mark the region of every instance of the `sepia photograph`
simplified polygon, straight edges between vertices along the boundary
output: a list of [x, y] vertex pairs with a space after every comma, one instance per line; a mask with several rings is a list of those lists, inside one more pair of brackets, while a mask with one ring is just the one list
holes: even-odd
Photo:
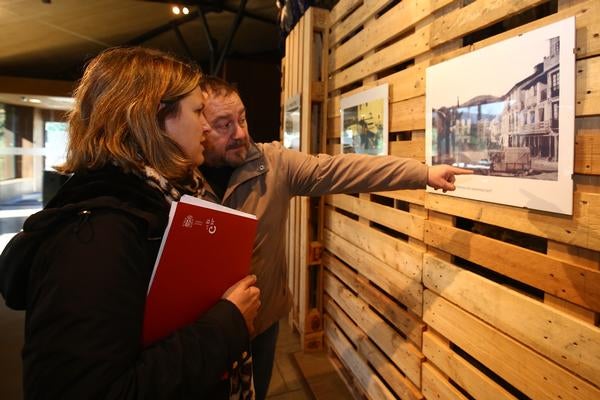
[[449, 164], [473, 170], [475, 175], [461, 179], [461, 186], [453, 195], [566, 214], [572, 214], [572, 176], [574, 136], [574, 18], [569, 18], [500, 42], [428, 68], [426, 75], [426, 159], [430, 165]]
[[388, 85], [385, 84], [348, 97], [341, 98], [341, 116], [342, 120], [340, 137], [342, 153], [354, 153], [374, 155], [388, 155]]

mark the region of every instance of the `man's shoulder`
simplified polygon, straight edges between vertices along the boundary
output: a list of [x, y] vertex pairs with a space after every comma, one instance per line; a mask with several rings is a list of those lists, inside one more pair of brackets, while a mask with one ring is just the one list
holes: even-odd
[[281, 142], [277, 141], [273, 141], [271, 142], [266, 142], [256, 143], [257, 148], [263, 153], [268, 152], [275, 152], [275, 151], [279, 152], [283, 150], [284, 148]]
[[284, 150], [286, 150], [280, 142], [276, 141], [268, 142], [255, 143], [256, 148], [258, 153], [265, 159], [271, 161], [284, 157], [287, 152]]

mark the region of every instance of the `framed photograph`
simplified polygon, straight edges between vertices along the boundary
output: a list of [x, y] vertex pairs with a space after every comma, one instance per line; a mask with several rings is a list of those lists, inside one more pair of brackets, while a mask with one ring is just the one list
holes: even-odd
[[283, 140], [284, 147], [299, 151], [300, 149], [300, 129], [301, 99], [301, 95], [297, 94], [289, 98], [285, 103]]
[[457, 177], [457, 190], [446, 195], [456, 196], [563, 214], [572, 215], [575, 99], [575, 18], [571, 17], [430, 67], [426, 70], [426, 160], [429, 165], [449, 164], [473, 170], [475, 175]]
[[341, 153], [355, 153], [375, 155], [388, 155], [388, 109], [389, 89], [387, 83], [341, 99]]

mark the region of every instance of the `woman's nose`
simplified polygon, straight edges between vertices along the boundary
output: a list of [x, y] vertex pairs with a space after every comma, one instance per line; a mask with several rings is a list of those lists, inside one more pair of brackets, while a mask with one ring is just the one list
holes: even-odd
[[201, 121], [202, 139], [204, 141], [211, 130], [212, 129], [206, 118], [203, 116]]

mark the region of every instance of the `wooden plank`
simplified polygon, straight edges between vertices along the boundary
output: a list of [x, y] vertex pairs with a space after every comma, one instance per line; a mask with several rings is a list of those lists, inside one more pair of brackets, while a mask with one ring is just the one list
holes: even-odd
[[393, 0], [363, 0], [363, 4], [344, 20], [330, 30], [329, 41], [329, 47], [333, 47], [351, 33], [357, 30], [368, 20], [377, 14]]
[[567, 301], [552, 295], [544, 293], [544, 303], [554, 308], [570, 315], [590, 324], [596, 324], [597, 318], [598, 313], [596, 313], [580, 306]]
[[363, 275], [400, 302], [417, 315], [422, 315], [422, 287], [419, 281], [414, 280], [391, 268], [371, 255], [363, 251], [340, 237], [329, 230], [325, 228], [324, 237], [324, 243], [327, 249], [341, 259], [349, 264]]
[[[378, 86], [387, 83], [389, 86], [389, 102], [392, 103], [416, 97], [425, 95], [425, 70], [428, 63], [419, 63], [375, 81], [372, 84], [353, 90], [344, 93], [344, 96], [356, 94], [369, 88]], [[341, 96], [330, 96], [328, 100], [328, 118], [340, 117], [340, 100]]]
[[[327, 100], [328, 108], [328, 119], [337, 118], [339, 118], [341, 114], [341, 108], [340, 103], [341, 95], [334, 96], [330, 95]], [[353, 93], [353, 91], [349, 91], [351, 92], [346, 92], [345, 95], [348, 95]]]
[[[351, 62], [364, 56], [384, 43], [400, 35], [409, 29], [417, 22], [413, 14], [416, 4], [416, 0], [406, 0], [395, 5], [384, 14], [373, 20], [374, 23], [364, 26], [362, 30], [357, 33], [344, 43], [335, 49], [330, 60], [329, 67], [329, 71], [333, 72], [343, 67]], [[391, 1], [385, 0], [366, 0], [364, 5], [353, 15], [364, 14], [365, 18], [358, 23], [363, 23], [376, 14]], [[357, 24], [344, 31], [347, 33], [356, 28]], [[371, 8], [366, 3], [367, 1], [373, 3]]]
[[574, 173], [600, 175], [600, 116], [585, 118], [576, 118], [575, 156]]
[[438, 368], [458, 385], [476, 399], [499, 400], [516, 399], [516, 398], [463, 358], [451, 350], [446, 342], [432, 332], [425, 332], [423, 336], [423, 352], [429, 363], [433, 364]]
[[331, 10], [329, 16], [329, 27], [331, 28], [335, 26], [340, 21], [345, 18], [361, 4], [363, 0], [339, 0]]
[[578, 60], [576, 64], [576, 116], [596, 115], [600, 114], [600, 56], [591, 58]]
[[432, 48], [475, 31], [479, 30], [500, 21], [504, 20], [513, 15], [517, 14], [544, 2], [546, 0], [521, 0], [517, 2], [510, 0], [478, 0], [462, 8], [457, 9], [436, 20], [432, 23], [430, 42]]
[[423, 364], [423, 376], [422, 389], [425, 396], [429, 399], [458, 400], [467, 400], [467, 398], [451, 385], [449, 381], [440, 373], [435, 368], [431, 363], [427, 362]]
[[[313, 14], [313, 31], [321, 31], [323, 32], [328, 31], [329, 25], [329, 17], [330, 11], [323, 8], [315, 7], [310, 7], [309, 9]], [[323, 46], [325, 47], [328, 41], [324, 41]]]
[[547, 254], [555, 258], [577, 265], [598, 270], [600, 269], [600, 252], [580, 248], [552, 241], [549, 241]]
[[413, 138], [408, 141], [393, 141], [389, 142], [390, 154], [398, 157], [411, 158], [424, 162], [425, 160], [425, 141], [424, 134], [421, 130], [417, 132], [413, 132]]
[[361, 216], [379, 224], [386, 226], [397, 231], [418, 239], [423, 241], [423, 225], [425, 220], [422, 218], [403, 211], [347, 195], [331, 195], [326, 197], [326, 203], [354, 214]]
[[[468, 52], [473, 51], [516, 36], [572, 16], [576, 17], [577, 42], [576, 45], [582, 51], [577, 53], [577, 58], [585, 57], [596, 54], [598, 46], [600, 46], [600, 37], [596, 36], [598, 32], [597, 24], [599, 23], [600, 5], [596, 0], [590, 0], [567, 8], [563, 9], [556, 13], [483, 40], [457, 50], [447, 53], [441, 55], [432, 59], [432, 65]], [[591, 53], [586, 52], [587, 50], [586, 43], [593, 43], [593, 49]], [[591, 23], [591, 29], [588, 29]]]
[[386, 387], [378, 376], [375, 375], [365, 360], [359, 356], [350, 342], [333, 322], [328, 318], [325, 325], [325, 331], [328, 342], [333, 348], [348, 370], [353, 374], [355, 382], [359, 384], [364, 391], [373, 399], [384, 399], [395, 400], [395, 396]]
[[503, 227], [577, 246], [594, 250], [600, 250], [600, 193], [588, 193], [575, 191], [573, 198], [574, 205], [573, 216], [566, 216], [491, 203], [487, 203], [438, 194], [427, 193], [425, 199], [426, 208], [467, 218], [473, 220]]
[[[593, 269], [600, 270], [600, 252], [592, 251], [552, 241], [548, 241], [547, 255], [560, 260]], [[598, 314], [572, 303], [546, 293], [544, 296], [544, 303], [550, 305], [556, 309], [560, 310], [592, 325], [596, 324]]]
[[[339, 116], [335, 118], [331, 118], [327, 120], [327, 125], [326, 140], [334, 140], [338, 145], [340, 141], [341, 131], [341, 119]], [[328, 153], [331, 154], [336, 154], [342, 151], [340, 150], [336, 153]]]
[[540, 253], [452, 227], [426, 221], [425, 228], [425, 240], [427, 244], [537, 288], [556, 296], [570, 301], [595, 311], [600, 311], [600, 271], [578, 266], [552, 258]]
[[377, 258], [392, 268], [417, 281], [421, 280], [423, 252], [403, 241], [392, 237], [357, 222], [327, 207], [325, 215], [325, 226], [332, 231], [351, 243]]
[[347, 335], [358, 351], [371, 365], [375, 369], [388, 385], [400, 398], [405, 399], [420, 400], [423, 396], [417, 387], [401, 373], [395, 367], [381, 350], [371, 342], [366, 334], [362, 332], [332, 299], [328, 297], [325, 304], [325, 308], [328, 314], [325, 318], [335, 322], [343, 332]]
[[356, 296], [341, 284], [333, 275], [326, 273], [324, 289], [349, 316], [365, 334], [365, 336], [374, 342], [406, 376], [413, 384], [420, 385], [421, 377], [421, 364], [424, 358], [421, 352], [412, 343], [401, 336], [380, 317], [377, 314], [370, 310], [368, 304]]
[[425, 96], [420, 96], [418, 97], [389, 104], [390, 123], [389, 128], [390, 132], [417, 130], [425, 130]]
[[545, 304], [487, 279], [426, 254], [424, 258], [424, 285], [465, 310], [473, 314], [508, 335], [544, 355], [564, 367], [587, 379], [600, 387], [600, 328], [563, 313]]
[[333, 155], [338, 154], [341, 152], [341, 145], [338, 143], [334, 143], [336, 144], [329, 144], [325, 147], [327, 148], [326, 153], [329, 154]]
[[406, 202], [423, 206], [425, 198], [425, 190], [417, 189], [419, 190], [403, 190], [380, 192], [372, 192], [377, 195], [391, 198]]
[[310, 89], [311, 97], [311, 101], [314, 102], [323, 102], [325, 98], [325, 83], [321, 81], [313, 81], [311, 84], [311, 91]]
[[600, 176], [590, 175], [581, 175], [575, 174], [573, 177], [576, 192], [580, 192], [600, 194]]
[[403, 309], [382, 292], [373, 286], [363, 277], [357, 274], [333, 256], [326, 253], [323, 259], [324, 264], [330, 272], [343, 282], [355, 292], [367, 303], [376, 310], [420, 348], [422, 344], [422, 334], [425, 326], [420, 319], [410, 312]]
[[[415, 24], [435, 11], [452, 2], [452, 0], [437, 0], [425, 2], [417, 0], [405, 0], [389, 10], [380, 19], [378, 29], [367, 34], [361, 37], [361, 41], [366, 42], [373, 40], [377, 40], [378, 45], [395, 36], [389, 32], [397, 34]], [[331, 31], [330, 47], [333, 47], [350, 32], [355, 29], [364, 21], [368, 19], [368, 16], [360, 15], [359, 12], [366, 14], [365, 9], [374, 9], [377, 11], [373, 15], [381, 10], [379, 6], [380, 0], [373, 5], [369, 4], [375, 2], [366, 0], [356, 14], [361, 16], [353, 16], [337, 26]], [[388, 0], [385, 5], [390, 4]], [[371, 46], [371, 49], [376, 46]]]
[[[358, 199], [363, 202], [368, 203], [370, 202], [370, 194], [368, 193], [359, 193], [358, 195]], [[365, 227], [369, 227], [370, 221], [364, 217], [360, 215], [358, 217], [358, 223]]]
[[[328, 90], [335, 90], [392, 66], [397, 65], [425, 52], [429, 49], [429, 44], [428, 39], [431, 35], [430, 26], [426, 26], [413, 34], [396, 42], [385, 48], [341, 71], [333, 74], [329, 82]], [[330, 56], [334, 56], [334, 51]]]
[[287, 46], [285, 47], [289, 49], [289, 65], [291, 66], [290, 71], [290, 84], [289, 86], [292, 93], [298, 89], [296, 84], [297, 78], [298, 57], [297, 50], [297, 39], [296, 41], [297, 34], [297, 30], [293, 29], [288, 35], [286, 42], [287, 42]]
[[[329, 103], [327, 100], [328, 89], [327, 91], [328, 81], [327, 65], [329, 56], [329, 52], [326, 44], [329, 36], [329, 30], [325, 29], [321, 34], [322, 35], [321, 48], [321, 54], [320, 77], [323, 84], [323, 99], [320, 105], [320, 111], [319, 131], [318, 136], [320, 143], [318, 151], [323, 154], [326, 150], [328, 121], [328, 111]], [[324, 199], [321, 199], [321, 211], [324, 203]], [[321, 226], [319, 233], [319, 238], [322, 232], [322, 227]], [[329, 15], [327, 12], [327, 19]]]
[[425, 91], [425, 70], [427, 66], [425, 63], [419, 63], [381, 79], [376, 82], [377, 85], [386, 82], [390, 85], [389, 94], [390, 103], [424, 95]]
[[354, 380], [351, 375], [349, 371], [343, 364], [340, 358], [333, 347], [328, 345], [327, 348], [327, 354], [330, 361], [334, 366], [340, 378], [344, 383], [347, 388], [349, 389], [351, 397], [348, 399], [359, 400], [363, 400], [367, 397], [361, 387], [354, 383]]
[[[576, 20], [576, 52], [577, 58], [590, 57], [588, 56], [600, 55], [600, 2], [593, 0], [595, 1], [582, 2], [582, 4], [576, 7], [585, 8], [586, 12], [578, 13]], [[560, 7], [558, 9], [562, 11]]]
[[590, 400], [600, 398], [600, 390], [586, 381], [568, 372], [558, 365], [550, 361], [508, 336], [502, 333], [430, 291], [426, 290], [424, 296], [424, 321], [430, 325], [438, 332], [497, 374], [526, 395], [536, 399]]

